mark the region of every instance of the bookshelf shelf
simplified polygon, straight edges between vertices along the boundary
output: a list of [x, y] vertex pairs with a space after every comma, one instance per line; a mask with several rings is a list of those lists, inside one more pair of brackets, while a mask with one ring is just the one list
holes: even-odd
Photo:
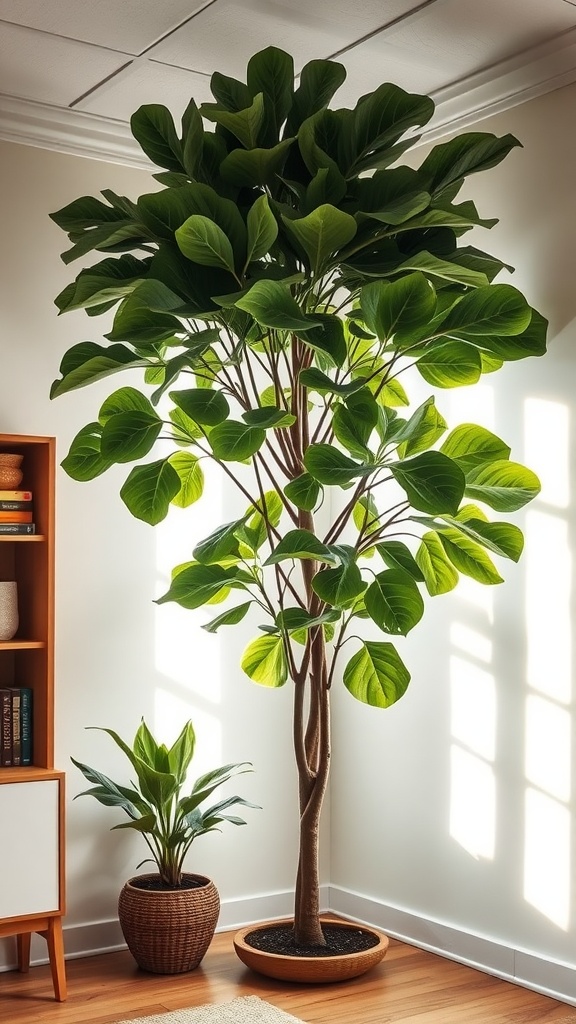
[[54, 768], [54, 639], [55, 439], [50, 437], [0, 434], [0, 452], [15, 452], [22, 455], [23, 480], [19, 487], [32, 492], [33, 511], [36, 533], [32, 535], [0, 534], [0, 579], [17, 582], [19, 625], [14, 638], [0, 642], [0, 689], [29, 687], [32, 692], [32, 763], [28, 765], [0, 765], [0, 820], [12, 822], [2, 856], [3, 869], [0, 873], [0, 937], [16, 936], [18, 967], [21, 972], [28, 971], [31, 933], [40, 933], [47, 941], [56, 1000], [66, 999], [66, 986], [62, 931], [64, 909], [64, 773]]

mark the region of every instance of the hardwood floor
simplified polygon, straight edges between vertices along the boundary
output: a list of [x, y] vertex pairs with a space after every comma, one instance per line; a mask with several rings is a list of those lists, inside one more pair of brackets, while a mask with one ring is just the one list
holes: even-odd
[[576, 1008], [394, 940], [383, 962], [369, 973], [353, 981], [329, 986], [290, 985], [254, 975], [239, 962], [232, 947], [231, 932], [217, 934], [202, 964], [197, 970], [184, 975], [164, 976], [141, 973], [127, 951], [67, 961], [68, 1000], [62, 1004], [54, 1001], [49, 966], [33, 967], [28, 974], [0, 973], [0, 1020], [5, 1024], [105, 1024], [211, 1002], [225, 1002], [239, 995], [254, 994], [310, 1024], [508, 1024], [551, 1024], [576, 1020]]

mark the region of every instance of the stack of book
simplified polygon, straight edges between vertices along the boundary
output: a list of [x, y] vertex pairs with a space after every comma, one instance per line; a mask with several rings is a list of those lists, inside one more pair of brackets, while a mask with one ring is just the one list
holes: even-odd
[[7, 687], [0, 689], [0, 767], [12, 767], [32, 765], [32, 689], [28, 687]]
[[0, 535], [12, 534], [20, 535], [35, 534], [35, 525], [33, 521], [33, 511], [32, 492], [28, 490], [0, 490]]

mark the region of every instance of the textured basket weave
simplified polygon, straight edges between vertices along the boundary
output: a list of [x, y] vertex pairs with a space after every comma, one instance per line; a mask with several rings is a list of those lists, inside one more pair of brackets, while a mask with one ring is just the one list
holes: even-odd
[[[202, 884], [194, 888], [162, 891], [139, 888], [131, 879], [124, 886], [119, 896], [118, 911], [122, 931], [129, 949], [139, 967], [151, 973], [174, 974], [189, 971], [198, 966], [205, 954], [213, 937], [220, 910], [219, 894], [213, 882], [204, 876], [190, 874], [185, 876]], [[136, 878], [157, 878], [157, 875], [143, 875]]]
[[[356, 930], [360, 927], [364, 931], [372, 932], [378, 939], [378, 944], [360, 952], [332, 956], [287, 956], [263, 951], [250, 946], [246, 941], [246, 935], [267, 925], [253, 925], [243, 929], [235, 935], [233, 940], [236, 953], [243, 963], [257, 973], [283, 981], [314, 984], [339, 982], [360, 976], [378, 964], [385, 956], [389, 943], [389, 938], [375, 928], [350, 922], [329, 920], [328, 924], [344, 929]], [[272, 925], [290, 924], [290, 922], [273, 921]]]

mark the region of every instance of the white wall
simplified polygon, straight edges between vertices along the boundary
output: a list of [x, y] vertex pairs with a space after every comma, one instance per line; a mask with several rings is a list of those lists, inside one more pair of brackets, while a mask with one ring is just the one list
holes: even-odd
[[[505, 584], [489, 589], [473, 583], [451, 595], [429, 599], [425, 617], [402, 649], [413, 678], [405, 698], [389, 711], [374, 711], [357, 703], [342, 689], [336, 697], [332, 807], [331, 884], [410, 914], [575, 967], [576, 895], [576, 796], [574, 784], [573, 589], [576, 364], [574, 346], [576, 239], [575, 139], [573, 127], [576, 87], [569, 87], [482, 122], [474, 130], [514, 134], [523, 142], [499, 167], [467, 179], [466, 194], [476, 200], [481, 216], [501, 218], [498, 226], [475, 237], [476, 244], [518, 268], [510, 279], [551, 322], [549, 352], [545, 357], [508, 365], [473, 389], [437, 393], [437, 404], [452, 426], [464, 421], [482, 422], [512, 444], [512, 458], [530, 465], [542, 477], [543, 493], [513, 520], [526, 530], [526, 549], [520, 564], [502, 563]], [[381, 922], [402, 921], [404, 916], [382, 910]]]
[[[247, 827], [232, 827], [197, 840], [187, 867], [212, 876], [230, 910], [221, 919], [244, 923], [247, 898], [292, 890], [295, 867], [295, 834], [296, 795], [291, 762], [290, 689], [274, 692], [253, 685], [239, 669], [240, 655], [256, 624], [213, 637], [199, 627], [212, 616], [184, 611], [175, 605], [155, 606], [152, 599], [165, 591], [171, 566], [189, 558], [194, 543], [227, 517], [218, 483], [200, 511], [173, 511], [166, 526], [155, 529], [132, 518], [117, 493], [129, 470], [115, 469], [89, 484], [75, 483], [59, 468], [57, 479], [56, 718], [56, 766], [68, 771], [67, 859], [68, 911], [65, 921], [66, 949], [73, 952], [121, 939], [113, 922], [119, 888], [148, 852], [143, 840], [130, 833], [108, 831], [123, 817], [88, 798], [72, 801], [88, 785], [69, 760], [71, 755], [127, 782], [122, 755], [105, 734], [84, 731], [86, 726], [107, 726], [131, 740], [142, 715], [159, 738], [171, 741], [189, 716], [198, 730], [196, 774], [230, 761], [253, 761], [255, 771], [230, 788], [263, 807], [246, 811]], [[1, 325], [0, 428], [4, 432], [56, 435], [59, 462], [79, 428], [96, 416], [103, 397], [130, 381], [122, 375], [50, 402], [49, 389], [65, 350], [77, 341], [100, 340], [106, 325], [79, 312], [57, 318], [54, 296], [77, 274], [81, 264], [66, 267], [58, 256], [70, 243], [47, 216], [74, 199], [109, 188], [133, 198], [158, 186], [145, 172], [10, 144], [0, 145], [1, 184], [0, 199], [4, 257], [1, 279]], [[0, 964], [13, 962], [14, 943], [0, 941]], [[45, 945], [38, 940], [36, 954], [45, 954]]]

